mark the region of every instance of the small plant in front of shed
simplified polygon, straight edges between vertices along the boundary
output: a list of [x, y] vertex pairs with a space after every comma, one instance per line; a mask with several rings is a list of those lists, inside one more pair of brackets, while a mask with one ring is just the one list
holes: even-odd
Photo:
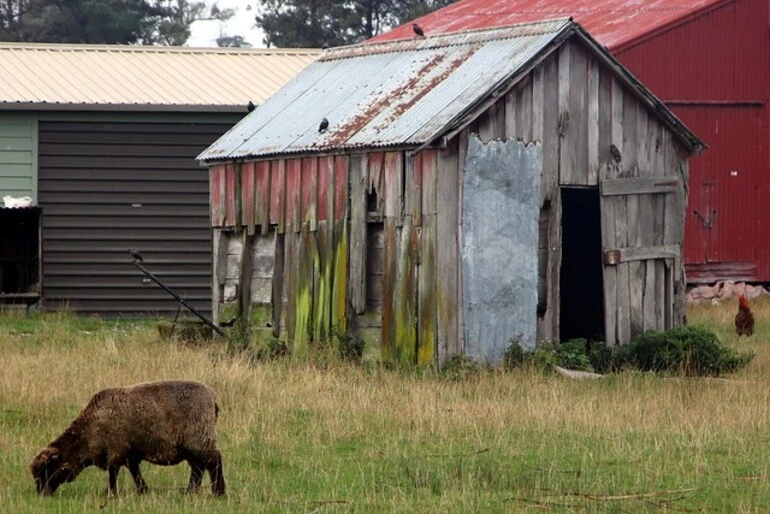
[[629, 345], [617, 347], [615, 360], [623, 366], [632, 366], [641, 370], [668, 373], [679, 373], [690, 376], [718, 376], [724, 373], [733, 372], [746, 366], [754, 357], [754, 353], [738, 352], [722, 344], [713, 330], [698, 326], [686, 326], [662, 332], [651, 330], [635, 338]]
[[504, 353], [503, 358], [503, 367], [507, 370], [511, 370], [520, 367], [527, 361], [528, 357], [527, 353], [521, 345], [520, 337], [514, 337], [509, 340], [509, 344]]

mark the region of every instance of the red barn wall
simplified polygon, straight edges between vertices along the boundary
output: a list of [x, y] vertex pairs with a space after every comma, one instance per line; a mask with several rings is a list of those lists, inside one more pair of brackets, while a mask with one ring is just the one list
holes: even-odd
[[770, 16], [768, 0], [737, 0], [692, 18], [689, 22], [615, 50], [618, 59], [669, 106], [710, 147], [702, 155], [691, 160], [690, 189], [685, 234], [685, 258], [690, 282], [707, 282], [723, 279], [770, 281], [770, 239], [763, 237], [770, 222], [770, 205], [766, 200], [770, 187], [764, 177], [770, 173], [770, 117], [767, 104], [770, 99]]

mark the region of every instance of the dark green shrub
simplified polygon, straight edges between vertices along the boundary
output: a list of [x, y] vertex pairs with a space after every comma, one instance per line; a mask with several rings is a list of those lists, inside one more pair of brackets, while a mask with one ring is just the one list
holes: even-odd
[[576, 339], [560, 343], [540, 343], [533, 353], [521, 355], [512, 343], [506, 353], [505, 362], [506, 368], [516, 367], [509, 363], [531, 362], [536, 366], [546, 369], [557, 366], [575, 370], [611, 373], [630, 368], [661, 373], [681, 373], [694, 376], [716, 376], [735, 371], [747, 365], [753, 359], [753, 354], [738, 352], [722, 344], [712, 330], [702, 327], [688, 326], [663, 332], [649, 331], [635, 338], [627, 345], [611, 347], [600, 341], [589, 342], [584, 339]]
[[686, 375], [709, 376], [718, 376], [724, 373], [735, 371], [745, 366], [752, 360], [754, 355], [750, 353], [740, 353], [722, 344], [714, 332], [704, 327], [688, 326], [663, 332], [649, 331], [637, 337], [630, 344], [616, 348], [616, 361], [646, 371], [674, 373], [682, 373]]
[[616, 351], [616, 347], [611, 347], [602, 341], [591, 341], [588, 346], [588, 358], [592, 367], [595, 372], [603, 374], [614, 372], [622, 369], [625, 363], [620, 361], [620, 357]]
[[549, 369], [554, 366], [558, 366], [569, 369], [585, 371], [594, 371], [587, 353], [587, 341], [584, 339], [574, 339], [562, 343], [556, 342], [543, 342], [538, 344], [534, 352], [528, 357], [535, 366], [545, 369]]
[[594, 371], [588, 356], [588, 344], [586, 339], [574, 339], [558, 344], [557, 364], [564, 368], [583, 371]]
[[503, 367], [507, 370], [511, 370], [520, 367], [527, 359], [527, 352], [522, 348], [518, 338], [513, 338], [509, 341], [509, 345], [506, 349], [503, 356]]

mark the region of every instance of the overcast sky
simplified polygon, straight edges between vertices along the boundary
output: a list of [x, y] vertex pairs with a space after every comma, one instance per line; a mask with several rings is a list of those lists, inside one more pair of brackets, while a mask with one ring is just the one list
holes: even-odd
[[263, 35], [261, 31], [255, 27], [255, 17], [259, 4], [258, 0], [220, 0], [216, 2], [206, 1], [210, 7], [215, 2], [220, 9], [231, 8], [236, 9], [236, 14], [226, 22], [220, 22], [216, 20], [201, 20], [194, 22], [191, 26], [191, 36], [188, 40], [186, 46], [199, 47], [216, 47], [216, 39], [221, 36], [231, 36], [240, 35], [255, 47], [264, 47], [262, 41]]

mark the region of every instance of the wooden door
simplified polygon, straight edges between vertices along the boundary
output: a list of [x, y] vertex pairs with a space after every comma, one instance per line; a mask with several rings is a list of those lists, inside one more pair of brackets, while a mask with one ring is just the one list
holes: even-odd
[[684, 186], [679, 173], [671, 169], [671, 175], [606, 179], [600, 180], [601, 192], [600, 205], [602, 221], [602, 241], [604, 264], [605, 337], [608, 344], [626, 344], [634, 336], [651, 329], [663, 330], [678, 325], [677, 295], [681, 293], [679, 285], [683, 283], [681, 260], [681, 249], [683, 233], [683, 212]]

